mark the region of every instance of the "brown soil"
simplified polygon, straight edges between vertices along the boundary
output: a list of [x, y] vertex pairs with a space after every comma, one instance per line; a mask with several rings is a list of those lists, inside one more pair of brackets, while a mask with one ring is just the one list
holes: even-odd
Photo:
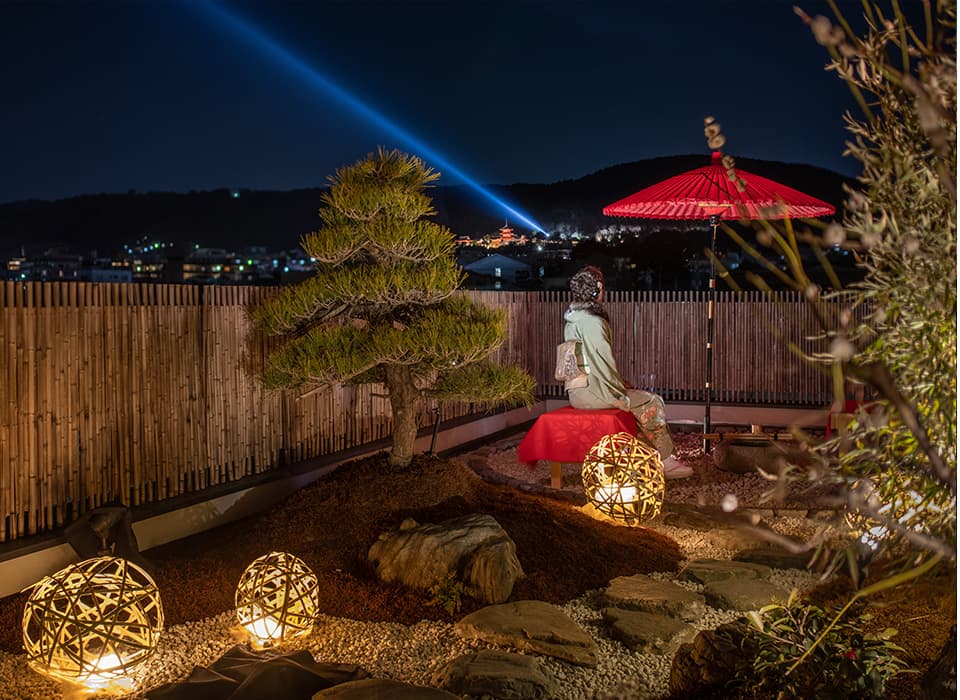
[[[681, 556], [676, 542], [651, 530], [616, 527], [587, 517], [568, 503], [483, 482], [470, 470], [455, 463], [422, 455], [407, 470], [390, 469], [382, 455], [338, 468], [333, 474], [299, 491], [268, 512], [147, 551], [161, 593], [167, 626], [220, 614], [234, 606], [234, 589], [244, 568], [255, 558], [272, 550], [287, 551], [301, 557], [319, 577], [321, 613], [367, 621], [394, 621], [410, 625], [422, 619], [452, 619], [441, 607], [431, 605], [428, 594], [378, 582], [365, 554], [382, 531], [397, 527], [406, 516], [427, 523], [478, 511], [492, 515], [513, 539], [526, 576], [515, 584], [512, 600], [535, 599], [562, 604], [588, 590], [606, 585], [613, 577], [643, 572], [676, 570]], [[0, 650], [22, 654], [19, 620], [26, 597], [21, 594], [0, 600]], [[478, 608], [479, 604], [465, 599], [460, 616]]]
[[[491, 514], [514, 539], [526, 576], [515, 585], [512, 600], [535, 599], [562, 604], [588, 590], [604, 586], [615, 576], [676, 569], [681, 557], [676, 542], [649, 529], [616, 527], [590, 518], [566, 502], [484, 482], [465, 466], [427, 456], [418, 457], [407, 470], [387, 468], [385, 456], [380, 455], [342, 467], [261, 515], [147, 551], [162, 596], [167, 626], [219, 614], [233, 607], [234, 588], [248, 562], [270, 550], [288, 551], [302, 558], [319, 577], [321, 612], [339, 617], [410, 624], [423, 619], [454, 619], [438, 606], [431, 606], [428, 594], [378, 582], [366, 558], [366, 552], [382, 531], [395, 527], [406, 517], [429, 523], [467, 513], [479, 512]], [[944, 574], [870, 598], [869, 605], [880, 626], [898, 628], [897, 643], [904, 648], [903, 658], [923, 673], [937, 657], [956, 618], [956, 577]], [[21, 594], [0, 599], [0, 652], [21, 653], [20, 619], [26, 596]], [[920, 698], [919, 674], [903, 674], [891, 683], [889, 698]], [[851, 590], [842, 578], [814, 594], [820, 604], [845, 602]], [[701, 453], [681, 455], [699, 467], [710, 458]], [[480, 607], [467, 599], [457, 618]]]
[[[926, 695], [920, 686], [921, 676], [939, 656], [949, 636], [950, 629], [957, 619], [956, 601], [957, 583], [954, 571], [944, 570], [910, 583], [872, 595], [865, 599], [862, 607], [856, 608], [857, 614], [869, 613], [874, 616], [872, 623], [876, 632], [892, 627], [898, 633], [891, 641], [904, 649], [896, 655], [920, 673], [901, 673], [887, 684], [886, 693], [887, 700], [915, 700]], [[809, 593], [809, 597], [823, 607], [838, 608], [848, 602], [855, 590], [847, 577], [839, 577]], [[863, 584], [870, 585], [894, 574], [896, 570], [877, 567]]]

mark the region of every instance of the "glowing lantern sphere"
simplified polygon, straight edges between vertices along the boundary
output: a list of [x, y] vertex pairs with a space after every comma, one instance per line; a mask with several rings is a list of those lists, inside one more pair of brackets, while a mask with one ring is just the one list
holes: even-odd
[[582, 467], [582, 478], [587, 498], [601, 513], [627, 524], [637, 524], [653, 518], [659, 514], [664, 496], [665, 482], [662, 464], [657, 450], [645, 444], [629, 433], [621, 432], [602, 437], [588, 452], [584, 459]]
[[22, 622], [23, 642], [30, 665], [39, 672], [58, 679], [99, 689], [127, 676], [153, 653], [163, 628], [163, 612], [157, 585], [144, 570], [125, 559], [107, 556], [89, 559], [69, 566], [35, 584], [25, 607]]
[[262, 643], [270, 643], [306, 634], [311, 631], [318, 611], [318, 582], [316, 576], [302, 560], [290, 553], [272, 552], [255, 559], [243, 573], [237, 587], [235, 598], [237, 616], [240, 623], [255, 639]]

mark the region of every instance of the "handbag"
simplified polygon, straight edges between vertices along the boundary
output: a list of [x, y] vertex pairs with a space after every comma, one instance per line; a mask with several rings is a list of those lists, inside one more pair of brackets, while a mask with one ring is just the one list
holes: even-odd
[[563, 381], [566, 389], [587, 387], [588, 381], [589, 368], [583, 361], [579, 340], [564, 341], [557, 346], [555, 376], [556, 381]]

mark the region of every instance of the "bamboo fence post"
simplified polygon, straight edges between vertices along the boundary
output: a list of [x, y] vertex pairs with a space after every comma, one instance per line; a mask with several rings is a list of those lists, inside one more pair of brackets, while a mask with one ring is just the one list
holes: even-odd
[[[75, 516], [116, 496], [136, 505], [258, 473], [278, 464], [312, 458], [390, 435], [389, 401], [377, 396], [385, 387], [334, 387], [299, 398], [294, 391], [266, 392], [254, 375], [263, 365], [264, 353], [276, 343], [268, 338], [248, 338], [249, 322], [245, 309], [272, 292], [244, 287], [200, 287], [147, 284], [47, 283], [0, 283], [0, 484], [1, 540], [14, 539], [62, 524], [68, 512]], [[830, 378], [790, 353], [787, 338], [809, 351], [813, 342], [805, 339], [815, 328], [810, 309], [798, 293], [718, 293], [714, 393], [716, 400], [805, 405], [830, 401]], [[627, 380], [672, 400], [703, 400], [701, 344], [704, 331], [701, 291], [611, 292], [607, 304], [614, 328], [615, 353]], [[535, 377], [540, 395], [563, 396], [552, 376], [553, 351], [561, 336], [568, 293], [552, 291], [530, 293], [463, 291], [466, 298], [504, 311], [508, 337], [491, 359], [522, 364]], [[472, 408], [466, 403], [443, 407], [443, 419], [466, 415]], [[433, 419], [428, 401], [418, 409], [421, 425]], [[769, 332], [769, 323], [783, 330], [782, 339]]]

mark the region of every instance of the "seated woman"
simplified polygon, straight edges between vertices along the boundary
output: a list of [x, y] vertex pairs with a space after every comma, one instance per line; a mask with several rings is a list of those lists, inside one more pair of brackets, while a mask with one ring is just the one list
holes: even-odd
[[579, 271], [570, 279], [570, 289], [574, 298], [565, 314], [564, 341], [580, 340], [585, 365], [589, 368], [587, 386], [579, 388], [567, 387], [570, 404], [575, 408], [588, 410], [618, 408], [632, 412], [635, 417], [639, 436], [659, 451], [666, 478], [676, 479], [692, 476], [692, 468], [673, 457], [674, 446], [666, 421], [663, 401], [660, 396], [628, 387], [622, 378], [612, 355], [609, 319], [600, 304], [604, 289], [603, 271], [589, 265]]

